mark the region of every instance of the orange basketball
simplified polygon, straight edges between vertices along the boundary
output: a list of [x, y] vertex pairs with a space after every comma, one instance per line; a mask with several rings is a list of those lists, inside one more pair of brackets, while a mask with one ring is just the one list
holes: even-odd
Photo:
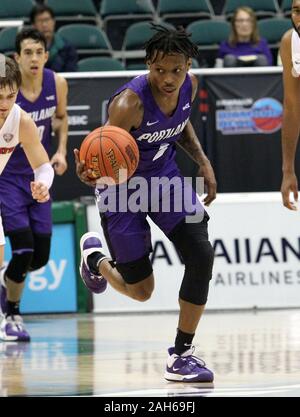
[[118, 184], [124, 182], [134, 174], [139, 162], [139, 152], [137, 144], [134, 138], [124, 129], [114, 126], [107, 125], [96, 129], [89, 133], [83, 141], [80, 148], [80, 161], [85, 161], [86, 167], [92, 170], [92, 178], [107, 177], [107, 184]]

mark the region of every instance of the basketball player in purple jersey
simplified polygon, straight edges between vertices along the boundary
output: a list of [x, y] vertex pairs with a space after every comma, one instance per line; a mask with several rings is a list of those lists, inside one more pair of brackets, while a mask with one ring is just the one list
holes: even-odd
[[[16, 62], [6, 56], [5, 61], [5, 76], [0, 78], [0, 177], [1, 179], [7, 165], [20, 144], [21, 144], [27, 162], [33, 171], [33, 174], [29, 183], [27, 192], [30, 194], [32, 199], [42, 206], [48, 202], [50, 198], [49, 192], [54, 176], [54, 172], [49, 160], [47, 153], [40, 141], [37, 127], [29, 115], [16, 104], [18, 90], [21, 84], [21, 73]], [[23, 321], [18, 311], [13, 314], [7, 314], [2, 319], [0, 325], [0, 339], [10, 341], [22, 340], [27, 341], [29, 336], [24, 327]], [[15, 277], [14, 272], [18, 270], [15, 266], [12, 274], [9, 274], [8, 299], [14, 299], [19, 292], [19, 283], [11, 278]], [[0, 223], [0, 267], [3, 262], [4, 243], [5, 243], [3, 230]], [[0, 190], [1, 212], [2, 210], [2, 201], [6, 200], [8, 191], [0, 186]], [[16, 172], [13, 180], [18, 182], [19, 178]], [[14, 212], [14, 206], [10, 207]], [[16, 223], [19, 220], [15, 218]]]
[[[30, 188], [30, 183], [33, 177], [33, 172], [26, 158], [23, 148], [19, 145], [15, 149], [0, 178], [0, 187], [2, 195], [2, 219], [5, 234], [9, 237], [12, 250], [12, 256], [4, 275], [2, 273], [1, 300], [1, 307], [7, 316], [20, 316], [19, 306], [27, 272], [31, 270], [36, 270], [47, 264], [49, 258], [52, 226], [51, 209], [51, 200], [42, 205], [32, 199]], [[16, 50], [15, 59], [19, 65], [22, 76], [22, 81], [16, 102], [25, 111], [30, 114], [37, 127], [41, 143], [49, 154], [51, 142], [51, 123], [54, 118], [59, 119], [58, 137], [59, 141], [57, 150], [50, 162], [54, 166], [56, 174], [61, 175], [67, 170], [66, 155], [66, 150], [68, 126], [66, 109], [67, 95], [67, 85], [66, 80], [52, 71], [44, 68], [48, 56], [45, 37], [34, 29], [28, 28], [21, 31], [16, 38]], [[24, 328], [17, 340], [24, 340]]]
[[[185, 271], [179, 294], [180, 315], [174, 347], [170, 347], [165, 376], [166, 380], [188, 382], [213, 382], [213, 374], [202, 360], [193, 355], [194, 349], [192, 342], [201, 316], [205, 308], [212, 271], [214, 253], [208, 238], [207, 225], [208, 217], [201, 203], [194, 211], [203, 215], [198, 223], [185, 222], [189, 211], [183, 208], [179, 212], [173, 209], [168, 212], [161, 211], [135, 212], [107, 212], [101, 214], [103, 227], [114, 263], [101, 252], [102, 247], [98, 233], [88, 233], [82, 236], [81, 241], [82, 258], [81, 265], [81, 277], [90, 290], [97, 293], [104, 291], [108, 282], [118, 291], [136, 300], [143, 301], [149, 299], [154, 288], [154, 277], [149, 255], [151, 248], [151, 240], [149, 226], [146, 220], [147, 215], [155, 222], [174, 244], [185, 265]], [[187, 73], [191, 65], [191, 58], [197, 56], [198, 51], [184, 30], [169, 30], [156, 25], [156, 33], [146, 45], [146, 59], [149, 69], [149, 74], [137, 77], [121, 88], [114, 94], [109, 103], [107, 124], [121, 127], [131, 133], [138, 145], [140, 154], [140, 161], [134, 177], [142, 177], [150, 183], [152, 177], [182, 178], [175, 162], [175, 142], [179, 143], [193, 158], [199, 165], [199, 175], [204, 176], [208, 193], [204, 201], [207, 206], [216, 198], [216, 183], [213, 170], [203, 151], [193, 128], [189, 120], [192, 102], [197, 94], [197, 78]], [[86, 178], [91, 172], [79, 161], [78, 150], [75, 150], [77, 173], [83, 182], [91, 185], [96, 183]], [[180, 189], [176, 188], [168, 195], [171, 200], [171, 206], [182, 191], [187, 191], [189, 186], [181, 182]], [[189, 190], [194, 198], [196, 192]], [[160, 195], [162, 202], [165, 195]]]

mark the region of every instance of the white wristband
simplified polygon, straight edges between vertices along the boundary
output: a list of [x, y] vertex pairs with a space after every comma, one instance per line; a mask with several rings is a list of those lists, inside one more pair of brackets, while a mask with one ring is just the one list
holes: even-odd
[[54, 176], [54, 171], [50, 163], [48, 162], [43, 164], [34, 170], [34, 181], [41, 182], [42, 182], [47, 186], [48, 190], [49, 190], [52, 184]]

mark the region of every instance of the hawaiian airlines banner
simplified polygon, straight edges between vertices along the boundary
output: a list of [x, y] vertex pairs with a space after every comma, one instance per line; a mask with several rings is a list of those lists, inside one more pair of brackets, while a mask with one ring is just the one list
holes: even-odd
[[[300, 307], [299, 291], [300, 285], [300, 250], [299, 213], [289, 211], [283, 208], [280, 193], [221, 194], [209, 209], [210, 218], [209, 225], [210, 239], [215, 251], [215, 261], [207, 309], [283, 308], [290, 307]], [[151, 255], [155, 278], [155, 289], [150, 300], [142, 304], [119, 294], [109, 286], [105, 293], [94, 296], [94, 311], [99, 312], [140, 311], [169, 311], [178, 309], [178, 294], [184, 272], [184, 268], [173, 245], [157, 226], [149, 220], [151, 227], [153, 251]], [[88, 229], [102, 233], [96, 207], [88, 206]]]

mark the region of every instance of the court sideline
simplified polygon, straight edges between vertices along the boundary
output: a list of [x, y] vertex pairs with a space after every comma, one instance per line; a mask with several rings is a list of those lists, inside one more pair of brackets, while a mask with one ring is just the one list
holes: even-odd
[[215, 382], [213, 387], [200, 384], [171, 383], [164, 380], [163, 375], [167, 354], [166, 350], [174, 338], [177, 316], [176, 314], [70, 315], [28, 316], [26, 320], [32, 339], [32, 343], [0, 343], [0, 396], [54, 396], [67, 395], [139, 397], [162, 396], [300, 396], [300, 310], [272, 310], [274, 311], [220, 312], [206, 312], [195, 340], [197, 347], [196, 351], [215, 373]]

